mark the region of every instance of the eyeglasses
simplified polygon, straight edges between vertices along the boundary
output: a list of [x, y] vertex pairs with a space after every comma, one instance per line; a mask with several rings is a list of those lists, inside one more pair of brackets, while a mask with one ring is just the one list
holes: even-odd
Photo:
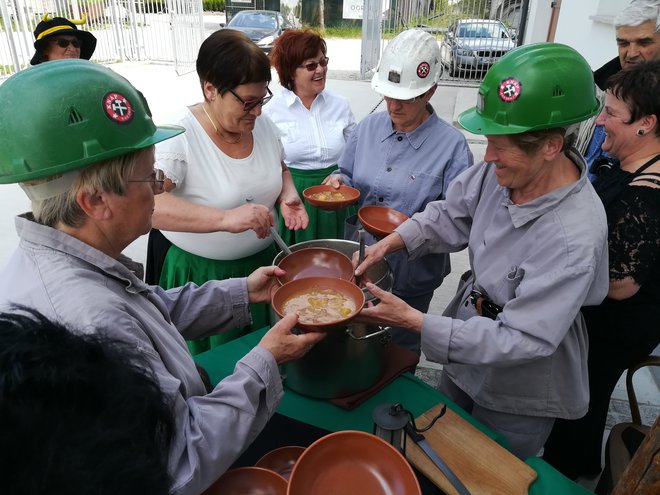
[[319, 65], [322, 67], [326, 67], [328, 65], [329, 59], [328, 57], [323, 57], [317, 62], [310, 62], [306, 64], [300, 65], [299, 64], [298, 68], [305, 68], [307, 71], [312, 72], [316, 70]]
[[65, 38], [58, 38], [49, 40], [52, 44], [56, 44], [60, 47], [63, 48], [67, 48], [70, 44], [75, 48], [80, 48], [82, 43], [81, 42], [78, 38], [69, 39]]
[[388, 102], [397, 102], [403, 105], [409, 105], [413, 103], [419, 99], [423, 97], [423, 95], [421, 95], [416, 97], [404, 100], [389, 97], [385, 96], [384, 99]]
[[228, 90], [239, 102], [243, 104], [243, 109], [246, 113], [252, 110], [256, 107], [265, 105], [273, 97], [272, 93], [268, 87], [266, 87], [267, 95], [262, 98], [253, 100], [245, 101], [237, 94], [231, 89]]
[[134, 180], [136, 179], [128, 180], [126, 181], [130, 183], [133, 182], [140, 183], [147, 182], [151, 183], [153, 188], [157, 191], [163, 189], [165, 180], [165, 175], [163, 170], [158, 169], [154, 169], [154, 171], [150, 174], [148, 179]]

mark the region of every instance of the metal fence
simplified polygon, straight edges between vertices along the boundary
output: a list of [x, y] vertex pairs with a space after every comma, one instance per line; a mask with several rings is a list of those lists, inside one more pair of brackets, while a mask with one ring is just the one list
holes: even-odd
[[203, 39], [204, 33], [201, 0], [0, 0], [0, 13], [2, 17], [0, 45], [0, 77], [9, 75], [27, 67], [34, 52], [33, 44], [34, 40], [33, 31], [44, 14], [75, 19], [86, 18], [86, 24], [78, 27], [92, 32], [99, 42], [91, 60], [102, 63], [149, 60], [174, 64], [178, 73], [184, 73], [193, 70], [198, 49]]
[[[361, 77], [368, 78], [377, 65], [380, 54], [390, 39], [403, 30], [411, 28], [423, 29], [435, 36], [439, 44], [444, 71], [442, 81], [476, 86], [493, 62], [517, 45], [524, 27], [524, 11], [529, 0], [365, 0], [363, 28]], [[375, 25], [381, 29], [369, 28]], [[380, 50], [373, 47], [380, 45]]]

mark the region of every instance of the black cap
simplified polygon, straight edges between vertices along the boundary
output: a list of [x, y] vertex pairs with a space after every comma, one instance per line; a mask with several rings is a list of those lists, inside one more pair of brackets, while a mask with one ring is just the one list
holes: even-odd
[[35, 40], [34, 45], [36, 51], [30, 62], [32, 65], [36, 65], [44, 61], [44, 48], [49, 39], [55, 36], [63, 34], [72, 35], [76, 36], [81, 42], [81, 47], [80, 58], [88, 60], [90, 59], [95, 49], [97, 41], [95, 37], [88, 31], [79, 30], [73, 22], [65, 18], [59, 17], [49, 18], [38, 23], [34, 31]]

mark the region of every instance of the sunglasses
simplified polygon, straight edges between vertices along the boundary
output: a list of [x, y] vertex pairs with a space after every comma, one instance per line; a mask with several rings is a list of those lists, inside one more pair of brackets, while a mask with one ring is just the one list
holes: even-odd
[[75, 48], [80, 48], [82, 43], [79, 39], [75, 38], [71, 39], [61, 38], [58, 38], [49, 40], [52, 44], [56, 44], [60, 47], [63, 48], [67, 48], [70, 44]]
[[252, 110], [256, 107], [265, 105], [273, 97], [272, 93], [268, 87], [266, 87], [267, 95], [259, 99], [245, 101], [237, 94], [231, 89], [228, 90], [239, 102], [243, 104], [243, 109], [246, 113]]
[[328, 57], [323, 57], [317, 62], [312, 62], [298, 66], [300, 68], [305, 68], [307, 71], [312, 72], [316, 70], [319, 65], [322, 67], [326, 67], [328, 65], [329, 59]]

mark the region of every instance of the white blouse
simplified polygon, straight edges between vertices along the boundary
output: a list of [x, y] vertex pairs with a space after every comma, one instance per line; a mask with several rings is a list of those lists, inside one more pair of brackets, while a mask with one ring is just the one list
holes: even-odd
[[290, 90], [283, 88], [263, 108], [263, 113], [267, 115], [279, 128], [286, 155], [285, 163], [292, 168], [307, 170], [326, 168], [337, 163], [346, 142], [356, 125], [356, 120], [345, 97], [325, 90], [315, 98], [310, 109], [306, 108], [298, 96]]

